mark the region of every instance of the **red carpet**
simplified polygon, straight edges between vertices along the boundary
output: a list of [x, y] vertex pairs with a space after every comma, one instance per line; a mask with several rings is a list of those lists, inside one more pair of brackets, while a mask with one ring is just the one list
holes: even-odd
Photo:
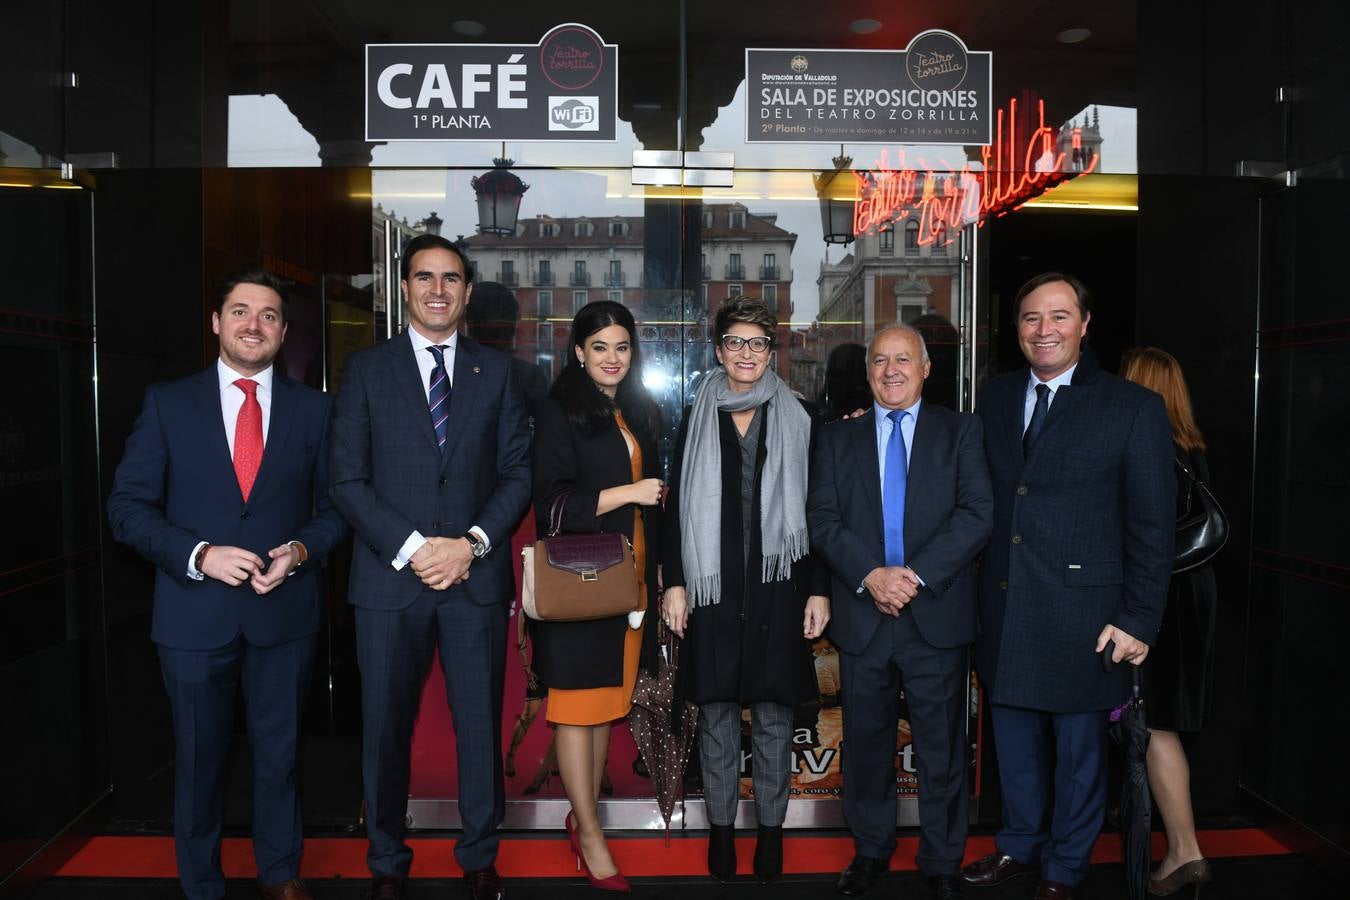
[[[173, 878], [176, 872], [172, 837], [99, 837], [93, 839], [56, 873], [57, 877]], [[706, 874], [706, 838], [673, 836], [668, 847], [661, 836], [612, 838], [609, 845], [618, 865], [629, 877], [694, 876]], [[566, 839], [557, 837], [503, 839], [497, 866], [509, 878], [573, 876], [577, 870]], [[305, 878], [366, 877], [364, 838], [317, 838], [306, 840], [302, 874]], [[785, 837], [785, 872], [792, 874], [832, 873], [841, 870], [853, 857], [852, 839], [842, 837]], [[1287, 855], [1293, 851], [1258, 828], [1201, 832], [1199, 841], [1206, 857], [1217, 858]], [[454, 839], [421, 838], [409, 840], [415, 854], [412, 878], [452, 878], [462, 874], [453, 857]], [[256, 872], [248, 838], [227, 838], [222, 848], [222, 865], [227, 878], [252, 878]], [[1119, 836], [1111, 834], [1100, 837], [1093, 858], [1093, 863], [1116, 863], [1121, 859]], [[917, 838], [903, 837], [891, 865], [893, 871], [913, 871]], [[967, 849], [967, 862], [993, 850], [992, 836], [971, 837]], [[740, 873], [749, 875], [754, 839], [752, 834], [739, 841]], [[1160, 858], [1164, 849], [1164, 835], [1154, 834], [1154, 857]]]

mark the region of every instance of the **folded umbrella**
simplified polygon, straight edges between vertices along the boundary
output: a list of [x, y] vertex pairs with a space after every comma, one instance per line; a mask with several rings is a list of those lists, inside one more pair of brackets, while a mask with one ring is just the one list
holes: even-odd
[[629, 723], [637, 748], [647, 767], [661, 814], [666, 824], [667, 837], [676, 802], [682, 798], [684, 773], [688, 763], [697, 727], [697, 706], [680, 700], [676, 710], [675, 681], [678, 664], [678, 642], [658, 621], [659, 658], [656, 676], [644, 669], [640, 671], [635, 685]]
[[[1131, 695], [1124, 705], [1112, 713], [1115, 722], [1109, 732], [1124, 751], [1122, 792], [1119, 811], [1123, 858], [1129, 900], [1143, 900], [1147, 894], [1151, 864], [1151, 821], [1152, 803], [1146, 764], [1149, 735], [1145, 717], [1145, 703], [1141, 690], [1141, 672], [1139, 666], [1131, 666], [1133, 679]], [[1108, 660], [1111, 652], [1109, 647], [1103, 657]]]

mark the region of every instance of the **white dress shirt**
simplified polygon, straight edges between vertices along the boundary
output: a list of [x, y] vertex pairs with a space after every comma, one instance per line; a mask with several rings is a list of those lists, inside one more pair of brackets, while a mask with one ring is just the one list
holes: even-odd
[[[423, 391], [429, 406], [430, 382], [436, 363], [434, 355], [427, 349], [438, 344], [420, 334], [414, 325], [408, 331], [419, 373]], [[428, 540], [415, 529], [405, 541], [391, 564], [395, 570], [401, 570], [411, 558]], [[453, 391], [453, 376], [458, 334], [454, 333], [444, 342], [443, 359], [450, 386]], [[490, 550], [492, 545], [486, 533], [476, 524], [469, 528]]]
[[[256, 397], [261, 408], [263, 440], [265, 445], [269, 431], [273, 378], [273, 365], [254, 375], [247, 376], [237, 372], [226, 365], [223, 359], [217, 359], [217, 367], [222, 415], [230, 456], [233, 460], [237, 419], [246, 397], [243, 390], [233, 383], [239, 379], [249, 378], [257, 383]], [[210, 542], [202, 541], [193, 548], [188, 559], [187, 575], [196, 580], [203, 580], [204, 576], [194, 564], [200, 548]]]
[[1062, 386], [1070, 383], [1077, 366], [1076, 362], [1069, 369], [1047, 382], [1043, 382], [1032, 372], [1029, 377], [1026, 389], [1024, 408], [1024, 434], [1030, 423], [1037, 397], [1035, 389], [1038, 384], [1044, 383], [1049, 386], [1050, 392], [1047, 402], [1047, 412], [1058, 390]]

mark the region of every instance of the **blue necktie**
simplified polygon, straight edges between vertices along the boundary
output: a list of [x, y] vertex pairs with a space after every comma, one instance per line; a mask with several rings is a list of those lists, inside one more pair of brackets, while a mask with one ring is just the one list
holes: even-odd
[[907, 455], [901, 428], [901, 421], [909, 414], [907, 410], [894, 410], [888, 413], [893, 425], [887, 446], [883, 494], [883, 512], [885, 547], [885, 561], [887, 566], [904, 566], [905, 556], [903, 538], [905, 501], [907, 481]]
[[444, 355], [445, 345], [436, 345], [425, 348], [435, 357], [435, 365], [429, 379], [428, 403], [439, 451], [443, 452], [447, 440], [449, 399], [451, 391], [449, 378], [444, 364]]
[[1029, 456], [1043, 426], [1048, 410], [1050, 389], [1047, 384], [1041, 383], [1036, 385], [1035, 389], [1037, 396], [1031, 418], [1023, 437], [1024, 458]]

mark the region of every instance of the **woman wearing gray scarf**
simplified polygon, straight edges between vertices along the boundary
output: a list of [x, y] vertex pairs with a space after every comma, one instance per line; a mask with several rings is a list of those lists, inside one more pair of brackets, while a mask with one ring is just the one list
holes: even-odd
[[805, 510], [813, 417], [769, 366], [777, 319], [764, 301], [740, 296], [724, 302], [715, 319], [718, 367], [707, 374], [684, 417], [676, 446], [667, 516], [665, 549], [663, 619], [683, 639], [678, 689], [684, 698], [700, 705], [700, 747], [705, 803], [710, 824], [709, 870], [720, 881], [735, 873], [734, 823], [739, 797], [742, 706], [751, 709], [755, 810], [759, 826], [753, 870], [761, 882], [777, 878], [782, 868], [782, 827], [787, 805], [794, 706], [817, 697], [811, 646], [829, 620], [829, 571], [810, 553]]

